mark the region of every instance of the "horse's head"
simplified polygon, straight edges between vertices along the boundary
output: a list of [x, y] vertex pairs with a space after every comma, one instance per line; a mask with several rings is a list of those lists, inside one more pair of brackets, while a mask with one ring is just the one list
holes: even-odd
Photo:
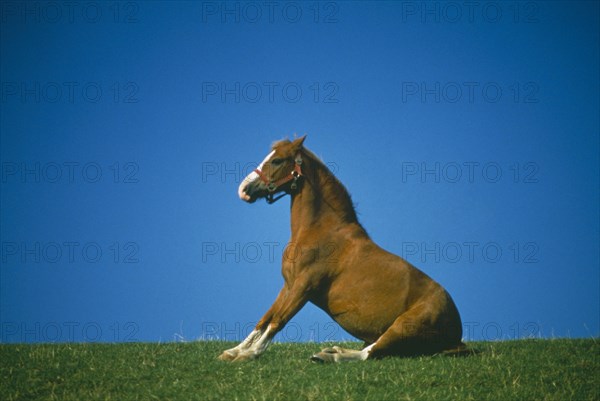
[[289, 193], [290, 190], [296, 189], [296, 181], [302, 176], [301, 163], [302, 165], [301, 151], [306, 135], [293, 141], [286, 140], [280, 141], [274, 144], [271, 151], [259, 166], [244, 179], [240, 185], [238, 190], [238, 194], [241, 199], [247, 202], [251, 203], [260, 198], [266, 198], [270, 204], [279, 198], [272, 197], [278, 193]]

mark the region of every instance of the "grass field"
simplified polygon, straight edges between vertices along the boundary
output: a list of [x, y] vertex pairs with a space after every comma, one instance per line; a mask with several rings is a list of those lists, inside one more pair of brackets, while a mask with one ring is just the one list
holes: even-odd
[[[276, 343], [258, 360], [233, 364], [217, 360], [216, 356], [234, 343], [214, 341], [204, 342], [154, 344], [142, 343], [106, 344], [0, 345], [0, 400], [239, 400], [531, 400], [600, 400], [600, 343], [596, 340], [528, 340], [504, 342], [469, 343], [481, 353], [474, 356], [458, 358], [447, 357], [391, 358], [380, 360], [331, 365], [309, 363], [310, 354], [329, 344], [301, 343]], [[358, 343], [340, 344], [349, 348], [360, 348]]]

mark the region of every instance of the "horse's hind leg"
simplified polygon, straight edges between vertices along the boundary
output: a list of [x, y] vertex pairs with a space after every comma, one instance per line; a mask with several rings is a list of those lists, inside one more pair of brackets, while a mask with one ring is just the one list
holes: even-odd
[[452, 308], [441, 310], [433, 309], [431, 304], [420, 304], [407, 311], [397, 318], [389, 328], [373, 343], [359, 351], [355, 350], [348, 350], [338, 347], [328, 348], [312, 356], [311, 360], [319, 362], [340, 362], [364, 360], [371, 358], [377, 358], [390, 355], [409, 356], [438, 353], [447, 350], [459, 348], [463, 345], [460, 340], [462, 333], [460, 319]]
[[362, 361], [367, 359], [369, 355], [369, 351], [373, 345], [371, 345], [361, 350], [354, 350], [346, 349], [336, 346], [329, 348], [323, 349], [320, 353], [315, 354], [311, 357], [311, 361], [316, 362], [328, 363], [333, 362], [341, 362]]
[[368, 358], [376, 358], [390, 355], [411, 356], [438, 353], [461, 345], [462, 328], [460, 318], [450, 310], [442, 312], [431, 310], [425, 303], [411, 309], [400, 316], [394, 322], [377, 340], [369, 351]]
[[317, 362], [340, 362], [364, 360], [388, 355], [401, 354], [407, 355], [411, 353], [402, 351], [415, 350], [415, 345], [423, 340], [421, 336], [425, 335], [423, 314], [426, 312], [423, 306], [417, 306], [406, 312], [396, 319], [390, 327], [372, 344], [364, 348], [360, 351], [352, 350], [348, 350], [338, 347], [327, 348], [312, 356], [311, 360]]

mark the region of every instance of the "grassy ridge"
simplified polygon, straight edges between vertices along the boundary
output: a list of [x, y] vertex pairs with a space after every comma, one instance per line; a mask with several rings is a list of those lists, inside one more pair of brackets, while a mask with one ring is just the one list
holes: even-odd
[[[307, 361], [310, 355], [328, 344], [302, 343], [273, 344], [264, 356], [255, 361], [233, 364], [215, 360], [220, 351], [234, 344], [227, 342], [96, 344], [0, 345], [0, 400], [276, 400], [431, 400], [444, 399], [467, 400], [600, 400], [600, 341], [591, 340], [533, 340], [469, 344], [482, 352], [478, 355], [464, 358], [436, 357], [398, 358], [333, 365], [314, 364]], [[359, 348], [359, 343], [345, 343], [347, 348]]]

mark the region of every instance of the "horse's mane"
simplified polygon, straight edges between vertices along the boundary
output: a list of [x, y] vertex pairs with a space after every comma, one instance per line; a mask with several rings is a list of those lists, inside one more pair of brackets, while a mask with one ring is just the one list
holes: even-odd
[[304, 152], [313, 163], [324, 175], [321, 179], [319, 185], [323, 188], [322, 193], [329, 193], [335, 196], [324, 199], [335, 211], [340, 213], [346, 223], [358, 223], [358, 220], [354, 205], [350, 194], [346, 188], [332, 172], [325, 163], [323, 163], [321, 159], [308, 149], [304, 148]]
[[288, 138], [279, 140], [273, 142], [271, 146], [271, 149], [274, 150], [280, 147], [290, 145], [291, 143], [291, 142]]
[[[323, 196], [323, 201], [330, 206], [333, 211], [339, 214], [346, 223], [358, 223], [357, 215], [350, 194], [343, 184], [339, 181], [323, 161], [316, 155], [305, 147], [303, 147], [302, 152], [309, 160], [309, 164], [312, 171], [307, 172], [309, 184], [315, 186], [315, 190], [319, 191]], [[272, 149], [289, 145], [291, 142], [287, 138], [273, 143]], [[325, 199], [326, 194], [330, 195]]]

